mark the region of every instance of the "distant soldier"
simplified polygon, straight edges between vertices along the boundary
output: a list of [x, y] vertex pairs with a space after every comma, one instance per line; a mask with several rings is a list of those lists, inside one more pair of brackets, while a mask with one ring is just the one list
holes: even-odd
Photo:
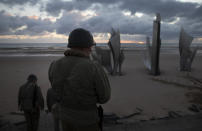
[[48, 111], [52, 113], [54, 122], [54, 127], [55, 131], [59, 131], [60, 129], [59, 113], [59, 103], [57, 101], [57, 95], [52, 88], [49, 88], [47, 92], [47, 97], [46, 97], [48, 109]]
[[59, 100], [60, 106], [60, 118], [62, 125], [63, 131], [100, 131], [101, 129], [99, 122], [99, 117], [97, 108], [96, 104], [103, 104], [107, 102], [110, 98], [111, 93], [110, 92], [110, 86], [107, 75], [103, 69], [102, 66], [97, 63], [95, 63], [89, 59], [90, 54], [92, 50], [91, 48], [94, 44], [93, 36], [90, 32], [81, 28], [79, 28], [72, 31], [69, 36], [68, 43], [69, 50], [65, 51], [65, 56], [55, 61], [50, 65], [49, 72], [49, 79], [53, 89], [58, 95], [57, 99]]
[[27, 82], [20, 87], [18, 95], [18, 108], [22, 111], [24, 111], [25, 118], [27, 123], [27, 131], [37, 131], [39, 122], [40, 114], [40, 110], [43, 110], [44, 108], [44, 100], [41, 91], [40, 87], [37, 84], [37, 78], [35, 75], [31, 74], [30, 74], [27, 79]]

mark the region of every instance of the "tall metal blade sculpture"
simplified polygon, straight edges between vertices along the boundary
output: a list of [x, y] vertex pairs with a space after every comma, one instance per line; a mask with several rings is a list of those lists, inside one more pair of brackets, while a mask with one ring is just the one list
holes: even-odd
[[123, 75], [122, 70], [122, 66], [124, 59], [125, 61], [124, 49], [122, 49], [120, 50], [119, 59], [118, 65], [119, 67], [119, 75]]
[[93, 57], [97, 57], [93, 59], [95, 59], [102, 65], [106, 68], [106, 69], [110, 74], [112, 72], [111, 57], [111, 51], [108, 49], [103, 49], [100, 47], [95, 46], [97, 47], [95, 47], [96, 55], [98, 55]]
[[160, 27], [161, 23], [160, 25], [161, 18], [159, 13], [156, 14], [156, 19], [153, 23], [153, 37], [152, 41], [151, 54], [151, 74], [157, 76], [155, 75], [160, 75], [159, 62], [160, 49], [161, 45], [160, 32]]
[[189, 35], [185, 32], [183, 28], [181, 28], [180, 36], [179, 40], [179, 44], [180, 60], [180, 71], [191, 71], [191, 67], [192, 63], [197, 51], [197, 47], [192, 50], [190, 48], [191, 42], [192, 44], [193, 37]]
[[144, 53], [144, 64], [149, 71], [151, 71], [151, 51], [150, 38], [148, 37], [146, 37], [146, 49]]
[[113, 60], [113, 66], [112, 75], [116, 75], [119, 63], [120, 53], [120, 34], [119, 30], [115, 31], [112, 27], [111, 34], [111, 36], [109, 40], [109, 44], [108, 42], [110, 48], [112, 52]]

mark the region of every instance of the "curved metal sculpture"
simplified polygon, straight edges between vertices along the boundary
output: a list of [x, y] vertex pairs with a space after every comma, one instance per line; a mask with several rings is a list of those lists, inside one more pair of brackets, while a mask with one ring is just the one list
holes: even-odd
[[119, 58], [120, 52], [120, 34], [119, 30], [115, 31], [112, 27], [111, 32], [111, 37], [109, 41], [109, 46], [112, 52], [113, 60], [113, 66], [112, 75], [115, 75], [117, 71]]
[[160, 25], [161, 18], [159, 13], [156, 14], [156, 19], [153, 23], [153, 33], [152, 46], [151, 61], [151, 74], [157, 76], [155, 75], [160, 75], [159, 62], [160, 49], [161, 45], [160, 31], [160, 27], [161, 23]]
[[111, 73], [112, 75], [116, 75], [117, 74], [118, 66], [119, 68], [119, 75], [122, 75], [121, 68], [123, 66], [121, 66], [125, 58], [123, 51], [124, 50], [119, 49], [121, 48], [120, 39], [120, 34], [119, 30], [115, 31], [112, 27], [111, 32], [111, 36], [109, 40], [108, 44], [112, 52], [113, 62], [113, 68]]
[[156, 19], [153, 23], [153, 33], [152, 44], [150, 47], [150, 42], [149, 37], [147, 37], [146, 48], [147, 48], [145, 54], [144, 63], [146, 67], [150, 72], [153, 76], [154, 74], [155, 76], [160, 74], [159, 63], [159, 59], [161, 43], [160, 34], [160, 20], [161, 22], [160, 14], [158, 14], [156, 15]]
[[96, 55], [93, 56], [95, 61], [96, 59], [100, 64], [104, 66], [109, 73], [113, 72], [112, 71], [111, 56], [111, 51], [108, 49], [103, 49], [100, 47], [95, 46]]
[[179, 45], [180, 59], [180, 71], [191, 71], [191, 66], [194, 58], [196, 54], [198, 48], [197, 47], [192, 50], [190, 48], [191, 42], [192, 44], [193, 37], [186, 33], [182, 27], [181, 29], [179, 41]]
[[146, 37], [146, 49], [144, 53], [144, 64], [149, 71], [151, 71], [151, 51], [150, 38], [148, 37]]

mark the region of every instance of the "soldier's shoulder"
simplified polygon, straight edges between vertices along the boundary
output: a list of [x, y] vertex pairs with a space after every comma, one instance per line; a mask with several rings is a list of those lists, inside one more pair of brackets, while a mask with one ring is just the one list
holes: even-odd
[[51, 68], [61, 63], [65, 60], [65, 57], [62, 57], [56, 60], [53, 60], [50, 65], [50, 69]]
[[62, 61], [65, 60], [66, 57], [64, 56], [60, 58], [52, 61], [51, 64], [57, 63]]

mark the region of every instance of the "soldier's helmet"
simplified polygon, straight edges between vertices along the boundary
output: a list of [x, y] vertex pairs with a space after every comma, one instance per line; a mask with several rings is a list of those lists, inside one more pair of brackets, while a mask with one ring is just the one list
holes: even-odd
[[29, 82], [37, 81], [37, 79], [36, 75], [32, 74], [30, 74], [27, 79]]
[[92, 34], [88, 31], [82, 28], [78, 28], [74, 30], [70, 33], [68, 41], [68, 45], [66, 45], [70, 48], [74, 47], [83, 48], [88, 48], [94, 45], [95, 45], [95, 44]]

